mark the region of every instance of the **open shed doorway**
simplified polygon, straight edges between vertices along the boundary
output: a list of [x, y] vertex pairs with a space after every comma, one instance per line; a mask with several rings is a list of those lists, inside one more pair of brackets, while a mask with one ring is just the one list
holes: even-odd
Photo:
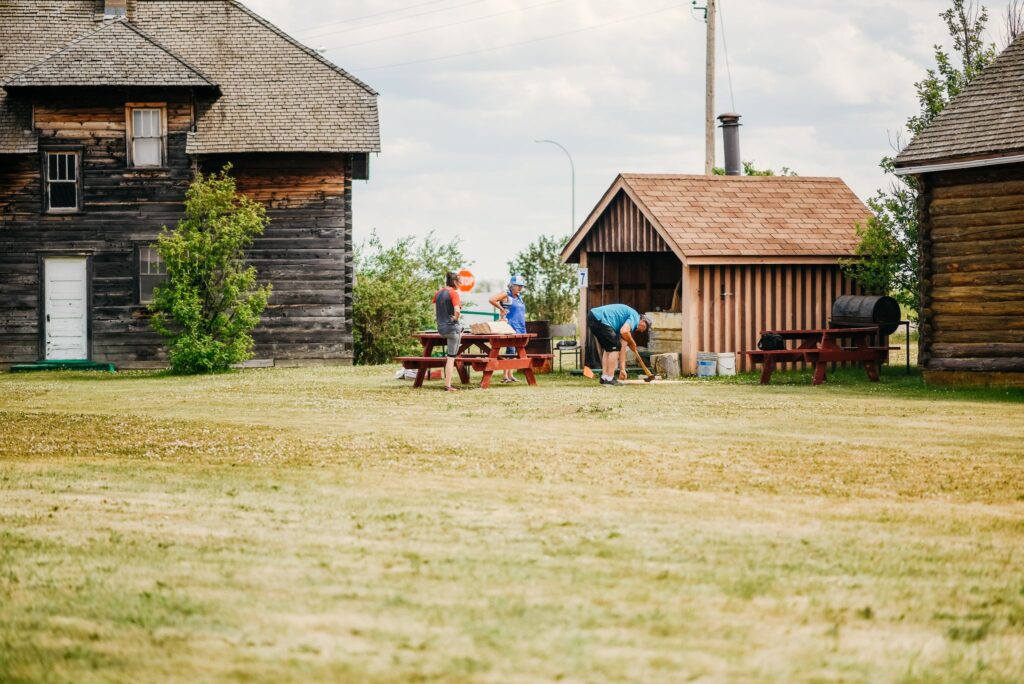
[[[621, 252], [592, 252], [587, 254], [588, 286], [586, 293], [586, 309], [617, 303], [626, 304], [641, 313], [656, 311], [680, 312], [682, 265], [678, 257], [670, 252], [625, 253]], [[592, 339], [586, 330], [588, 365], [599, 365], [599, 358], [592, 348]], [[639, 346], [648, 346], [648, 333], [640, 333], [635, 338]]]

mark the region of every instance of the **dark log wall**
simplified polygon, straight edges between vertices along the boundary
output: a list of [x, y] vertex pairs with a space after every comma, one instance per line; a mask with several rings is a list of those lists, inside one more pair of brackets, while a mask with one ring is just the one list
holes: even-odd
[[922, 267], [922, 311], [920, 363], [926, 371], [947, 372], [1024, 373], [1024, 165], [934, 174], [923, 177], [920, 201]]
[[240, 155], [230, 159], [222, 157], [203, 159], [203, 170], [216, 170], [231, 160], [240, 192], [267, 205], [270, 223], [263, 237], [257, 241], [249, 256], [263, 278], [272, 282], [274, 290], [261, 326], [255, 333], [257, 358], [274, 359], [278, 365], [288, 365], [288, 361], [307, 363], [351, 362], [353, 354], [351, 322], [352, 242], [350, 159], [343, 155]]
[[[184, 151], [192, 121], [191, 96], [180, 91], [139, 92], [77, 95], [63, 99], [42, 95], [36, 97], [35, 124], [40, 134], [40, 147], [74, 145], [82, 149], [83, 211], [73, 214], [48, 215], [42, 212], [41, 155], [0, 156], [0, 366], [40, 359], [40, 254], [71, 251], [92, 256], [91, 358], [125, 367], [165, 366], [160, 338], [151, 330], [145, 308], [137, 303], [135, 248], [153, 240], [164, 225], [173, 227], [182, 215], [184, 195], [197, 165]], [[241, 155], [233, 160], [241, 191], [267, 204], [272, 225], [251, 252], [262, 277], [273, 282], [276, 289], [263, 325], [256, 331], [257, 357], [278, 362], [351, 362], [351, 169], [354, 160], [346, 155], [287, 155]], [[168, 138], [167, 168], [158, 170], [127, 169], [125, 102], [167, 102]], [[220, 168], [227, 159], [204, 159], [202, 168]]]

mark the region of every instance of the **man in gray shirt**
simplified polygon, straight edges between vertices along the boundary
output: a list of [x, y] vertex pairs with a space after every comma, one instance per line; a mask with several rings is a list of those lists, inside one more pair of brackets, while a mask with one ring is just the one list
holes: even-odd
[[438, 291], [433, 298], [437, 328], [438, 332], [447, 339], [447, 359], [444, 372], [445, 390], [452, 393], [458, 389], [452, 385], [455, 366], [455, 360], [459, 352], [462, 330], [459, 320], [461, 316], [461, 298], [457, 288], [458, 282], [458, 274], [449, 271], [445, 278], [446, 286]]

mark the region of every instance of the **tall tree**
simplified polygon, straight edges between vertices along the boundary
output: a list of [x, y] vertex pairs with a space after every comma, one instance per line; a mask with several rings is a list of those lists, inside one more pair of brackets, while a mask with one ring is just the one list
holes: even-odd
[[[856, 258], [843, 262], [846, 273], [856, 279], [870, 292], [878, 294], [891, 294], [917, 318], [920, 309], [919, 288], [920, 261], [918, 244], [919, 232], [917, 217], [917, 184], [912, 177], [894, 175], [894, 155], [882, 159], [880, 165], [890, 180], [888, 188], [881, 190], [867, 202], [875, 216], [866, 224], [858, 228], [861, 239]], [[953, 49], [951, 53], [939, 45], [934, 46], [935, 67], [927, 71], [925, 78], [914, 84], [920, 110], [906, 121], [905, 131], [912, 138], [925, 129], [972, 80], [978, 76], [997, 54], [995, 44], [985, 42], [985, 32], [989, 17], [987, 8], [970, 0], [952, 0], [951, 6], [940, 14], [952, 40]], [[902, 148], [904, 136], [898, 134], [893, 144], [897, 154]]]

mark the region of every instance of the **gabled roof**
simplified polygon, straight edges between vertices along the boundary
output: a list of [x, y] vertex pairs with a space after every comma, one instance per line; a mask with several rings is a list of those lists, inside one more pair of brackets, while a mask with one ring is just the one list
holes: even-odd
[[927, 165], [938, 162], [992, 158], [1024, 153], [1024, 35], [1020, 35], [939, 114], [931, 124], [915, 138], [896, 158], [896, 167], [901, 168]]
[[647, 174], [623, 174], [618, 177], [563, 251], [563, 261], [573, 261], [585, 237], [619, 193], [624, 193], [643, 213], [674, 252], [683, 259], [706, 257], [837, 258], [853, 255], [859, 241], [855, 227], [871, 216], [866, 206], [840, 178], [679, 175]]
[[[198, 99], [196, 131], [188, 136], [187, 150], [191, 155], [245, 152], [376, 152], [380, 150], [379, 121], [376, 91], [287, 35], [234, 0], [134, 0], [128, 4], [131, 27], [221, 90], [220, 98]], [[103, 27], [97, 0], [1, 0], [0, 9], [0, 83], [22, 73]], [[0, 154], [35, 152], [37, 144], [24, 98], [16, 97], [17, 86], [9, 92], [0, 89]]]
[[120, 19], [103, 24], [97, 29], [73, 41], [65, 47], [26, 70], [9, 78], [3, 88], [32, 87], [118, 86], [163, 87], [167, 86], [216, 87], [214, 83], [182, 58], [160, 45], [126, 20]]

